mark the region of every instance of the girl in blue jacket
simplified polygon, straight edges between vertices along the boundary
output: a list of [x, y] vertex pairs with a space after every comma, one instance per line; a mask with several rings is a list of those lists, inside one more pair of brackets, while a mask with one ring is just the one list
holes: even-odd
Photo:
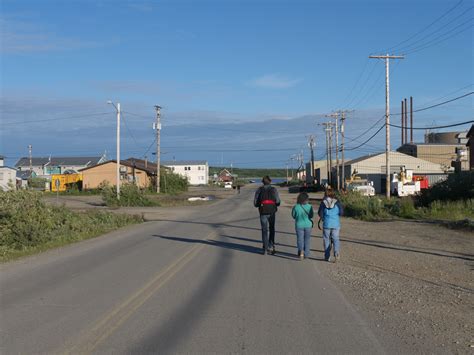
[[292, 212], [292, 216], [295, 220], [295, 226], [297, 237], [297, 242], [298, 256], [301, 260], [304, 258], [308, 258], [310, 254], [310, 246], [311, 232], [313, 225], [311, 218], [313, 218], [314, 212], [311, 204], [309, 204], [309, 198], [308, 194], [303, 192], [298, 195], [297, 200], [297, 204], [293, 207]]
[[339, 234], [341, 225], [340, 224], [340, 218], [343, 214], [343, 208], [339, 201], [336, 199], [334, 191], [330, 187], [325, 191], [325, 196], [318, 210], [318, 214], [323, 223], [323, 239], [325, 258], [326, 262], [331, 260], [331, 239], [334, 245], [334, 252], [335, 262], [340, 258], [340, 249]]

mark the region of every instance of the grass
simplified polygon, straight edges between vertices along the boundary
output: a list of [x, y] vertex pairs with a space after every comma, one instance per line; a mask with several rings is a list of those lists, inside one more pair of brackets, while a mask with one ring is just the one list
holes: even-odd
[[47, 205], [41, 200], [41, 193], [30, 191], [9, 191], [0, 193], [0, 262], [4, 262], [75, 242], [95, 237], [108, 232], [128, 225], [142, 222], [142, 218], [137, 216], [121, 215], [101, 211], [73, 212], [65, 208]]
[[350, 192], [344, 195], [340, 195], [339, 198], [344, 207], [346, 216], [368, 221], [377, 221], [396, 218], [438, 220], [453, 222], [457, 222], [471, 219], [474, 220], [474, 200], [440, 201], [434, 201], [428, 206], [415, 206], [416, 201], [413, 197], [397, 198], [393, 198], [389, 200], [385, 198], [374, 197], [370, 198], [363, 196], [357, 192]]

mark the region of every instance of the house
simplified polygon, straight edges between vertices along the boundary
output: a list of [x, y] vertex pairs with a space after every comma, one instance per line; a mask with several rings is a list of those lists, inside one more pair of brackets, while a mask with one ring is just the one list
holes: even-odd
[[[120, 161], [120, 177], [121, 183], [134, 183], [141, 188], [146, 188], [153, 184], [156, 174], [156, 164], [151, 163], [138, 159], [131, 158], [129, 159]], [[98, 188], [101, 184], [106, 183], [112, 185], [116, 185], [117, 177], [117, 160], [111, 160], [106, 162], [101, 163], [79, 170], [82, 175], [82, 188], [85, 190]]]
[[27, 188], [28, 186], [28, 181], [32, 178], [36, 177], [36, 174], [33, 172], [27, 171], [23, 171], [17, 170], [16, 173], [16, 180], [17, 188]]
[[217, 177], [217, 182], [232, 182], [234, 178], [232, 174], [226, 169], [224, 169], [220, 171]]
[[175, 173], [187, 178], [190, 185], [203, 185], [208, 184], [209, 178], [209, 167], [207, 161], [193, 161], [171, 161], [163, 162], [162, 165], [171, 169], [171, 171]]
[[466, 136], [467, 138], [466, 146], [468, 147], [469, 153], [469, 160], [470, 170], [474, 170], [474, 125], [472, 125], [468, 132]]
[[4, 156], [0, 155], [0, 167], [4, 166], [4, 162], [5, 158]]
[[[365, 156], [351, 160], [345, 163], [345, 178], [349, 179], [352, 173], [356, 172], [359, 177], [373, 181], [376, 193], [385, 193], [386, 181], [386, 154], [385, 152], [377, 154]], [[390, 154], [390, 174], [398, 173], [402, 167], [408, 170], [412, 170], [414, 176], [427, 176], [430, 185], [447, 178], [447, 173], [443, 168], [441, 164], [435, 163], [417, 158], [403, 153], [392, 151]]]
[[0, 168], [0, 190], [7, 191], [11, 189], [15, 189], [16, 187], [16, 176], [17, 170], [13, 168], [7, 166], [1, 165]]
[[26, 157], [22, 157], [15, 165], [16, 168], [21, 171], [31, 170], [38, 176], [44, 176], [48, 177], [53, 174], [61, 174], [68, 170], [78, 171], [81, 169], [102, 163], [106, 160], [105, 156], [100, 157], [35, 157], [31, 158], [31, 167], [30, 164], [30, 158]]

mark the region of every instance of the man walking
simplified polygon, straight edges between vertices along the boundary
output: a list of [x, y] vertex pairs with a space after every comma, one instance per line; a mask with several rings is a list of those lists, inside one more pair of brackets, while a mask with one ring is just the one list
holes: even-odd
[[256, 191], [254, 199], [254, 206], [259, 208], [261, 228], [262, 232], [263, 254], [264, 255], [268, 252], [275, 255], [275, 215], [277, 211], [277, 208], [280, 204], [280, 198], [277, 189], [271, 185], [271, 180], [269, 176], [264, 176], [262, 180], [263, 185]]

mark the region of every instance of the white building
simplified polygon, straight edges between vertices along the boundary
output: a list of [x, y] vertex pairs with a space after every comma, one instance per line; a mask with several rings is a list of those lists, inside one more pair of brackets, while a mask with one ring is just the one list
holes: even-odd
[[207, 161], [170, 161], [166, 162], [162, 162], [161, 165], [169, 168], [175, 173], [187, 178], [190, 185], [204, 185], [208, 184], [209, 178], [209, 167]]
[[16, 187], [16, 178], [17, 170], [13, 168], [5, 166], [1, 165], [3, 166], [0, 166], [0, 190], [7, 191], [11, 189], [11, 188], [15, 189]]

